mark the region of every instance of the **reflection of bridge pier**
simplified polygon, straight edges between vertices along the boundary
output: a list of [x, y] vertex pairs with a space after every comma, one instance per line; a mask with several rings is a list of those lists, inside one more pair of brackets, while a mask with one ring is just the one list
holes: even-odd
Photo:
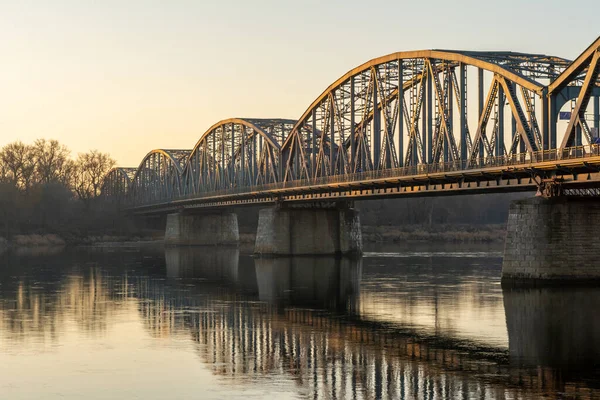
[[547, 379], [547, 383], [552, 382], [556, 389], [563, 391], [565, 381], [585, 378], [584, 374], [592, 372], [600, 357], [600, 321], [597, 317], [597, 312], [600, 307], [600, 289], [589, 287], [544, 287], [542, 288], [504, 288], [503, 294], [509, 342], [509, 351], [511, 363], [515, 366], [537, 368], [542, 365], [542, 372], [547, 378], [550, 374], [552, 379]]
[[334, 309], [352, 312], [358, 309], [359, 288], [362, 265], [362, 259], [322, 257], [281, 257], [279, 258], [261, 258], [255, 259], [256, 273], [260, 300], [282, 305], [304, 306], [314, 308]]
[[509, 348], [511, 360], [522, 365], [544, 365], [549, 367], [573, 370], [583, 370], [600, 360], [600, 321], [596, 316], [600, 306], [600, 288], [565, 287], [535, 288], [504, 289], [503, 294], [509, 340]]
[[239, 265], [239, 250], [235, 247], [195, 246], [184, 247], [165, 247], [165, 254], [167, 277], [172, 278], [181, 278], [185, 279], [194, 278], [200, 278], [212, 281], [221, 281], [229, 283], [234, 283], [238, 281]]

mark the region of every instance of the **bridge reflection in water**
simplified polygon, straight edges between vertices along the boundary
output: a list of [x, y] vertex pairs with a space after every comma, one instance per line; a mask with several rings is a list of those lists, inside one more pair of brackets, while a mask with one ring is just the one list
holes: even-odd
[[[387, 322], [364, 312], [361, 300], [373, 297], [374, 285], [364, 284], [372, 276], [362, 270], [372, 268], [373, 259], [298, 258], [294, 259], [253, 259], [240, 254], [236, 249], [208, 248], [165, 249], [166, 267], [160, 254], [138, 260], [139, 256], [118, 254], [85, 256], [96, 261], [98, 266], [66, 258], [68, 273], [60, 277], [46, 276], [44, 290], [39, 289], [40, 279], [23, 278], [11, 284], [1, 273], [0, 308], [0, 349], [4, 339], [15, 345], [19, 339], [40, 332], [36, 344], [65, 330], [56, 325], [73, 319], [81, 329], [99, 334], [111, 329], [119, 309], [131, 308], [141, 315], [147, 330], [154, 336], [192, 338], [202, 363], [228, 385], [266, 384], [284, 379], [293, 381], [300, 395], [315, 398], [536, 398], [541, 396], [558, 397], [596, 398], [600, 396], [599, 382], [595, 365], [600, 352], [600, 324], [592, 318], [600, 303], [600, 290], [593, 288], [568, 288], [502, 289], [509, 347], [466, 340], [448, 328], [430, 332], [400, 321]], [[403, 304], [402, 312], [410, 311], [413, 298], [397, 291], [394, 304]]]

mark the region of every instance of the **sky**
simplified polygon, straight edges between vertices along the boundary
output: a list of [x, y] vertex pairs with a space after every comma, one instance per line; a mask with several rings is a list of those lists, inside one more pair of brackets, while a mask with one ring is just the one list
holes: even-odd
[[338, 0], [315, 1], [259, 0], [102, 0], [0, 0], [0, 146], [18, 140], [29, 143], [38, 138], [56, 139], [70, 148], [74, 154], [94, 149], [111, 154], [120, 166], [137, 166], [147, 152], [155, 148], [191, 149], [202, 134], [215, 122], [229, 117], [282, 118], [297, 119], [326, 87], [349, 70], [373, 58], [398, 51], [426, 49], [503, 50], [550, 54], [573, 59], [600, 35], [600, 1], [580, 0], [575, 9], [570, 2], [547, 0], [466, 1]]

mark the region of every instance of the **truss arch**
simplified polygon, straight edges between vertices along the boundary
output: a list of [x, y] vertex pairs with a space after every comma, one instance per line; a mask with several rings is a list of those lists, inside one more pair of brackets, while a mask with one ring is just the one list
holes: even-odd
[[[284, 181], [350, 173], [423, 164], [456, 162], [469, 159], [469, 165], [480, 165], [488, 157], [504, 156], [517, 153], [520, 147], [533, 152], [542, 149], [542, 132], [538, 121], [547, 84], [558, 77], [569, 66], [569, 61], [558, 57], [508, 52], [474, 52], [439, 50], [426, 50], [395, 53], [369, 61], [351, 70], [328, 87], [305, 111], [282, 147], [285, 170]], [[467, 89], [467, 80], [477, 80], [479, 94]], [[504, 136], [504, 125], [511, 125], [507, 117], [513, 115], [513, 131]], [[479, 99], [470, 105], [471, 113], [467, 113], [467, 97]]]
[[136, 171], [131, 183], [130, 196], [131, 200], [137, 204], [142, 204], [150, 202], [168, 201], [173, 199], [182, 195], [182, 175], [185, 164], [190, 153], [190, 150], [156, 149], [149, 152], [143, 159]]
[[190, 153], [183, 171], [183, 191], [187, 194], [195, 194], [203, 192], [228, 189], [276, 182], [280, 180], [281, 170], [280, 149], [296, 122], [296, 120], [280, 119], [230, 118], [218, 122], [211, 126], [200, 138]]
[[120, 201], [125, 198], [131, 186], [131, 183], [138, 168], [132, 167], [114, 167], [106, 175], [103, 180], [101, 191], [102, 196], [107, 199], [119, 200]]

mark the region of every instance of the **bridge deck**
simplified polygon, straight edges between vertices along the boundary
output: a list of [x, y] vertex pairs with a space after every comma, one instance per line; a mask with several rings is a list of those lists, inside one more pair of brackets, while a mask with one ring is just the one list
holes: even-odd
[[137, 206], [130, 209], [136, 213], [143, 214], [162, 213], [195, 208], [206, 208], [266, 204], [274, 204], [280, 202], [329, 202], [339, 200], [358, 200], [388, 197], [474, 194], [479, 193], [531, 191], [536, 190], [541, 177], [558, 179], [565, 190], [597, 188], [600, 184], [600, 147], [581, 146], [569, 149], [559, 160], [556, 151], [551, 151], [535, 154], [526, 153], [510, 158], [502, 157], [489, 160], [486, 166], [466, 169], [464, 163], [449, 163], [390, 169], [296, 181], [278, 183], [210, 192], [201, 195], [185, 196], [169, 201]]

